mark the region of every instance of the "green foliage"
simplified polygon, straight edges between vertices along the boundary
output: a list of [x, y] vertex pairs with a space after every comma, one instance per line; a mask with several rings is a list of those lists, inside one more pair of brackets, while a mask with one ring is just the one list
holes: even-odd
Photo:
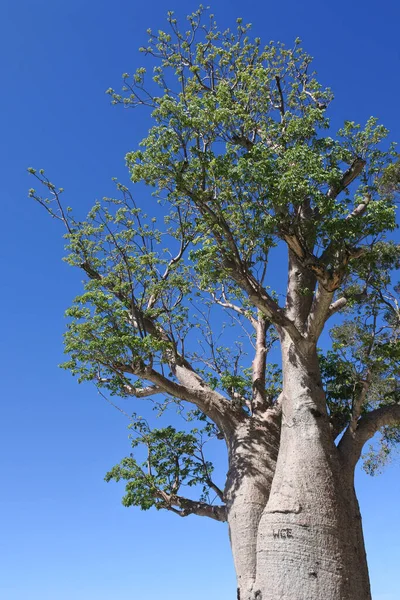
[[176, 430], [173, 426], [151, 430], [146, 420], [133, 414], [131, 428], [131, 445], [137, 455], [142, 448], [145, 452], [145, 458], [142, 462], [138, 462], [133, 453], [111, 469], [106, 475], [105, 480], [126, 481], [126, 493], [121, 501], [126, 506], [138, 506], [145, 511], [153, 506], [157, 509], [166, 508], [170, 509], [173, 505], [172, 498], [180, 493], [181, 488], [193, 488], [200, 493], [200, 501], [210, 501], [210, 487], [213, 468], [212, 464], [204, 458], [203, 448], [208, 438], [213, 434], [214, 430], [208, 423], [200, 429], [195, 427], [190, 433]]
[[[367, 300], [352, 307], [352, 319], [346, 320], [331, 329], [332, 349], [320, 357], [320, 365], [326, 391], [328, 408], [332, 417], [341, 427], [339, 433], [349, 421], [359, 398], [363, 398], [359, 414], [364, 415], [374, 409], [400, 402], [400, 314], [395, 296], [386, 287], [390, 281], [387, 271], [383, 270], [374, 275], [373, 281], [376, 286], [375, 276], [379, 281], [379, 287], [370, 289]], [[379, 472], [386, 463], [398, 439], [400, 430], [398, 426], [384, 428], [380, 433], [380, 443], [373, 443], [364, 457], [364, 468], [370, 475]], [[363, 388], [368, 383], [368, 392], [363, 396]], [[381, 265], [385, 262], [385, 252], [381, 252], [383, 258]]]
[[[182, 32], [173, 13], [168, 13], [168, 32], [149, 33], [149, 45], [141, 50], [155, 65], [151, 77], [142, 66], [132, 76], [124, 72], [122, 92], [107, 90], [113, 103], [130, 108], [149, 106], [153, 124], [146, 138], [125, 158], [132, 182], [146, 184], [160, 203], [160, 218], [149, 218], [136, 204], [128, 188], [116, 181], [117, 196], [97, 202], [85, 220], [79, 222], [60, 202], [64, 189], [55, 187], [42, 170], [27, 169], [47, 190], [44, 199], [32, 187], [29, 194], [67, 227], [68, 264], [80, 267], [87, 274], [84, 289], [67, 312], [68, 322], [64, 343], [69, 360], [63, 365], [82, 381], [90, 380], [113, 395], [126, 396], [147, 385], [152, 370], [177, 385], [175, 367], [189, 361], [202, 381], [250, 414], [254, 387], [248, 350], [255, 341], [254, 323], [259, 317], [250, 293], [242, 283], [244, 277], [255, 293], [264, 293], [278, 304], [281, 296], [264, 284], [272, 248], [295, 241], [305, 265], [339, 281], [336, 297], [346, 297], [345, 320], [332, 330], [332, 348], [320, 358], [329, 412], [341, 432], [348, 423], [367, 376], [372, 383], [362, 405], [362, 413], [399, 399], [400, 325], [398, 289], [393, 283], [393, 272], [400, 267], [400, 247], [386, 237], [396, 227], [395, 212], [400, 179], [399, 154], [386, 141], [388, 131], [373, 117], [363, 126], [347, 120], [337, 134], [331, 130], [328, 115], [333, 93], [318, 82], [310, 57], [296, 40], [291, 49], [273, 41], [266, 45], [250, 37], [250, 27], [238, 19], [236, 31], [219, 31], [214, 18], [202, 7], [188, 17], [188, 31]], [[148, 455], [144, 463], [130, 455], [108, 473], [106, 479], [127, 480], [125, 505], [169, 507], [167, 497], [177, 493], [181, 486], [200, 486], [203, 500], [210, 486], [211, 465], [203, 459], [197, 433], [181, 433], [170, 427], [151, 431], [145, 421], [134, 417], [132, 448], [146, 447]], [[280, 369], [275, 360], [267, 366], [263, 392], [270, 403], [276, 402], [282, 386]], [[381, 463], [399, 432], [387, 428], [376, 464]], [[268, 328], [264, 349], [271, 351], [278, 335]], [[314, 291], [306, 287], [300, 293], [306, 301]]]
[[372, 444], [363, 457], [364, 460], [363, 467], [366, 473], [370, 475], [375, 475], [381, 473], [383, 469], [388, 463], [393, 455], [393, 451], [398, 451], [398, 446], [400, 443], [400, 427], [384, 427], [382, 431], [379, 434], [379, 439], [376, 444]]

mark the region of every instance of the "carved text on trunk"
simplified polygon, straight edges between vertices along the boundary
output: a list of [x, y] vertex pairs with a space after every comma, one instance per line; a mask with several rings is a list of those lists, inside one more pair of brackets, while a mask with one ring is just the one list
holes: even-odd
[[275, 538], [288, 539], [293, 538], [292, 531], [292, 529], [287, 528], [283, 529], [273, 530], [273, 537]]

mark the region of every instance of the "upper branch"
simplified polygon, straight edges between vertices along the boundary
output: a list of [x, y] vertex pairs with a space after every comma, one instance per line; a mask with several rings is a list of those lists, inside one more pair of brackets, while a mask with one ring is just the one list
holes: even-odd
[[[138, 398], [146, 398], [152, 396], [156, 394], [163, 393], [163, 388], [153, 385], [143, 387], [139, 388], [132, 385], [127, 382], [124, 385], [124, 390], [127, 396], [132, 396]], [[99, 378], [99, 384], [110, 383], [112, 379], [106, 378]]]
[[344, 191], [361, 173], [366, 165], [366, 161], [358, 156], [353, 162], [349, 168], [343, 173], [342, 177], [339, 182], [335, 185], [331, 186], [327, 194], [328, 198], [336, 198], [340, 192]]
[[338, 448], [345, 460], [349, 464], [354, 467], [359, 459], [364, 445], [367, 441], [373, 437], [378, 430], [385, 426], [392, 426], [400, 424], [400, 403], [383, 406], [372, 411], [359, 419], [355, 428], [349, 426], [339, 444]]
[[212, 298], [215, 303], [222, 307], [233, 311], [242, 316], [247, 318], [256, 330], [258, 321], [255, 319], [253, 315], [249, 314], [249, 311], [242, 307], [231, 302], [227, 297], [226, 293], [224, 289], [222, 289], [222, 298], [219, 298], [216, 293], [212, 292], [211, 293]]
[[323, 330], [326, 321], [330, 313], [332, 304], [331, 303], [334, 295], [334, 291], [327, 290], [319, 283], [316, 291], [308, 318], [306, 331], [307, 337], [316, 342]]
[[244, 418], [245, 414], [241, 409], [236, 407], [232, 404], [223, 396], [216, 391], [210, 388], [198, 374], [186, 363], [174, 364], [174, 371], [179, 382], [178, 384], [153, 369], [147, 369], [143, 375], [150, 381], [167, 393], [173, 396], [195, 404], [198, 408], [213, 420], [217, 425], [226, 435], [230, 435], [235, 424]]
[[256, 350], [252, 366], [252, 376], [253, 396], [251, 404], [253, 412], [260, 412], [265, 410], [270, 404], [266, 396], [265, 383], [266, 385], [266, 358], [267, 354], [266, 337], [267, 331], [270, 325], [263, 315], [259, 314], [256, 327]]
[[223, 214], [210, 207], [207, 202], [211, 199], [209, 194], [194, 193], [183, 185], [179, 188], [190, 198], [210, 224], [212, 233], [222, 256], [223, 267], [227, 269], [229, 275], [247, 294], [251, 302], [276, 326], [286, 329], [293, 339], [299, 340], [301, 335], [295, 324], [287, 315], [285, 309], [281, 308], [251, 273], [243, 261], [231, 230]]
[[279, 328], [285, 329], [289, 334], [293, 340], [300, 341], [302, 337], [301, 333], [294, 323], [287, 315], [285, 309], [281, 308], [278, 304], [258, 282], [252, 274], [247, 271], [241, 272], [235, 269], [234, 265], [230, 265], [226, 260], [226, 264], [230, 270], [232, 279], [248, 294], [249, 299], [255, 307], [259, 309], [266, 318]]
[[286, 306], [287, 316], [292, 319], [300, 331], [306, 333], [305, 325], [311, 309], [313, 301], [313, 294], [316, 283], [316, 278], [313, 272], [303, 266], [301, 262], [293, 251], [289, 247], [288, 256], [288, 277], [286, 299]]

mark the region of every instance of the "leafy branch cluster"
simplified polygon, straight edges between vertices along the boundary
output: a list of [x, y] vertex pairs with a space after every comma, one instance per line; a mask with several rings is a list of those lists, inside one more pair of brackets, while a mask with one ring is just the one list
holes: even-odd
[[[189, 433], [178, 431], [173, 426], [152, 430], [146, 420], [133, 414], [130, 429], [134, 432], [131, 436], [131, 445], [134, 450], [143, 445], [147, 456], [142, 463], [138, 462], [133, 454], [123, 460], [106, 474], [106, 480], [127, 481], [125, 494], [122, 501], [125, 506], [138, 506], [144, 510], [154, 507], [158, 509], [165, 508], [181, 516], [186, 516], [203, 512], [217, 520], [225, 520], [224, 506], [214, 503], [215, 498], [224, 501], [223, 493], [212, 479], [213, 465], [204, 457], [204, 445], [213, 433], [213, 429], [208, 423], [200, 430], [196, 427]], [[181, 487], [195, 487], [201, 490], [199, 501], [180, 496]], [[214, 497], [210, 499], [211, 491]]]

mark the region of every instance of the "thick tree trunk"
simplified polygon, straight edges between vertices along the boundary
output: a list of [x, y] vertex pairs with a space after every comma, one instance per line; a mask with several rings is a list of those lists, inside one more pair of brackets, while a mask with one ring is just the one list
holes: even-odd
[[[259, 497], [259, 502], [266, 501], [263, 508], [254, 519], [252, 494], [258, 495], [251, 486], [251, 471], [242, 481], [248, 481], [242, 491], [240, 505], [248, 505], [248, 510], [241, 509], [241, 525], [234, 536], [235, 518], [230, 516], [232, 547], [238, 574], [240, 600], [371, 600], [359, 509], [353, 486], [353, 475], [344, 465], [332, 439], [315, 349], [305, 346], [299, 349], [289, 340], [283, 340], [283, 392], [281, 433], [278, 457], [270, 491]], [[242, 545], [235, 537], [256, 535], [256, 544], [246, 543], [248, 557], [243, 560]], [[248, 578], [244, 574], [243, 567], [249, 565]], [[257, 483], [253, 481], [255, 489], [259, 489]]]
[[275, 469], [279, 443], [280, 417], [275, 411], [271, 411], [267, 418], [262, 420], [251, 419], [238, 428], [235, 434], [229, 442], [229, 459], [230, 467], [228, 472], [225, 496], [228, 514], [229, 532], [239, 590], [251, 590], [255, 581], [257, 564], [256, 554], [257, 533], [261, 516], [267, 502]]

